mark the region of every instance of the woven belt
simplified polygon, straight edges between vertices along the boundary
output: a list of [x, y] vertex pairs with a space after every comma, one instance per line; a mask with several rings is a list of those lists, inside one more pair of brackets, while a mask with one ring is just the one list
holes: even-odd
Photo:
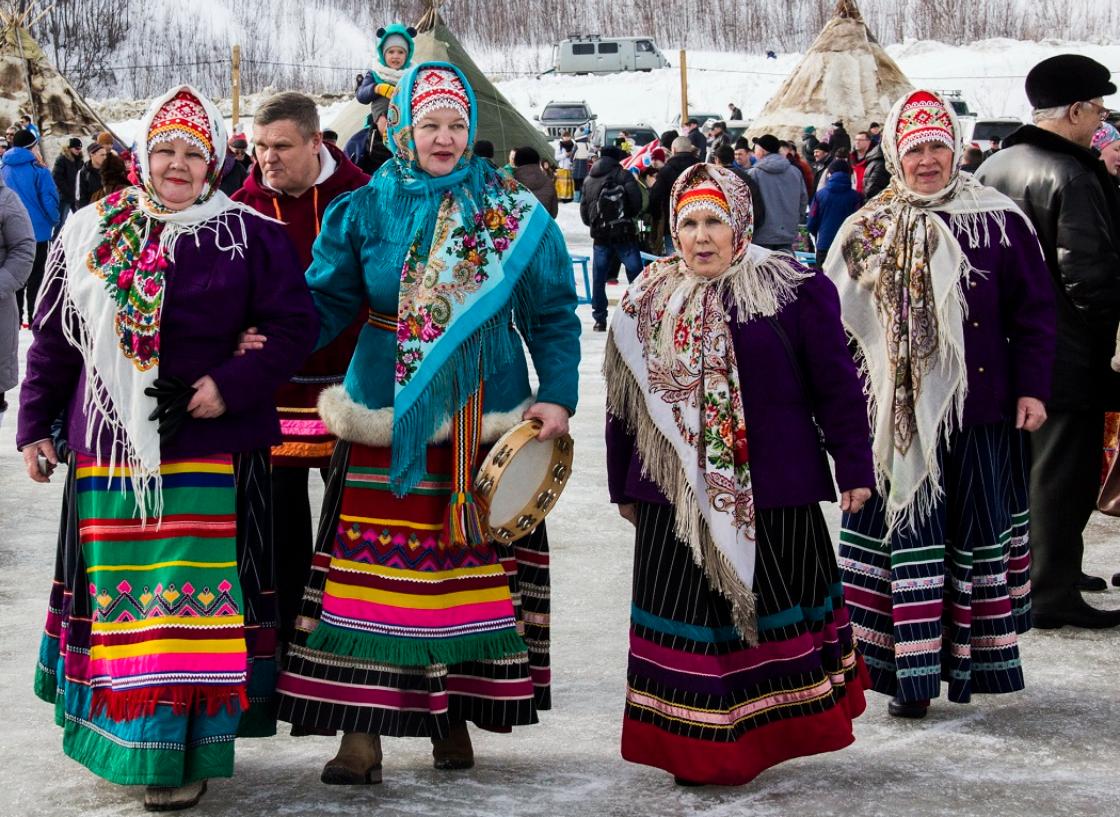
[[396, 332], [398, 325], [397, 315], [378, 312], [371, 308], [368, 312], [367, 324], [375, 328], [387, 331]]

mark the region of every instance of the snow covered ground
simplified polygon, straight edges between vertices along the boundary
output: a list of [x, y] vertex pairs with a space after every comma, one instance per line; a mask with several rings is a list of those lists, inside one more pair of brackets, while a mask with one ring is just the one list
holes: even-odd
[[[301, 817], [305, 815], [502, 817], [678, 817], [793, 817], [861, 814], [867, 817], [1116, 816], [1120, 723], [1120, 632], [1030, 632], [1022, 642], [1028, 689], [1019, 695], [979, 698], [965, 707], [936, 701], [926, 722], [902, 722], [886, 717], [884, 697], [871, 694], [868, 711], [856, 724], [856, 744], [841, 752], [785, 763], [739, 789], [679, 789], [663, 772], [624, 763], [618, 751], [625, 679], [632, 531], [605, 500], [603, 427], [604, 385], [600, 372], [605, 335], [591, 332], [589, 306], [579, 307], [583, 323], [580, 408], [572, 423], [577, 447], [576, 474], [549, 523], [552, 552], [554, 709], [538, 725], [507, 736], [476, 734], [477, 768], [464, 774], [433, 771], [428, 742], [417, 739], [385, 740], [385, 784], [374, 787], [326, 787], [317, 782], [321, 765], [336, 749], [333, 739], [280, 737], [239, 743], [236, 778], [216, 781], [194, 815]], [[17, 392], [8, 393], [13, 409], [0, 420], [0, 700], [4, 701], [0, 812], [15, 817], [116, 817], [140, 814], [140, 789], [125, 789], [102, 782], [63, 755], [50, 708], [32, 696], [31, 681], [52, 573], [61, 479], [46, 487], [29, 482], [13, 445]], [[1098, 517], [1092, 522], [1085, 566], [1101, 576], [1120, 570], [1117, 521]], [[562, 205], [560, 219], [574, 254], [591, 249], [575, 205]], [[1100, 606], [1120, 607], [1120, 589], [1093, 597]], [[835, 534], [839, 513], [831, 504], [824, 509]], [[31, 334], [23, 332], [20, 346], [25, 352]]]

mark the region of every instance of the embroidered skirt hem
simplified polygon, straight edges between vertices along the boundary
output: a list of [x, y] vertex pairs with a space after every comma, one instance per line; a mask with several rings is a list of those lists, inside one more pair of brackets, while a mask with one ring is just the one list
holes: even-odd
[[757, 555], [754, 591], [759, 603], [759, 644], [751, 648], [737, 634], [726, 599], [710, 589], [702, 569], [694, 563], [689, 547], [674, 535], [674, 510], [668, 505], [639, 503], [626, 701], [621, 752], [626, 760], [653, 766], [698, 783], [738, 785], [748, 782], [765, 769], [791, 758], [842, 749], [853, 741], [852, 720], [864, 711], [867, 671], [855, 650], [830, 539], [820, 509], [815, 506], [762, 510], [757, 514]]

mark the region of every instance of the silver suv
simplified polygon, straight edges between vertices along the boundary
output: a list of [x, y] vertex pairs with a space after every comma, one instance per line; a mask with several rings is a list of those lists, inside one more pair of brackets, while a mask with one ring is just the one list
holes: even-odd
[[539, 115], [534, 117], [540, 128], [550, 139], [555, 139], [560, 137], [564, 131], [571, 131], [573, 136], [577, 135], [578, 131], [585, 126], [590, 124], [597, 118], [585, 101], [550, 101], [544, 107]]

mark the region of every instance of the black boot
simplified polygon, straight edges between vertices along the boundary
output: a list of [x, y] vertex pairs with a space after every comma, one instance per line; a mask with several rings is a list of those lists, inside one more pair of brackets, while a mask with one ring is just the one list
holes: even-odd
[[1082, 592], [1103, 592], [1107, 590], [1108, 585], [1102, 577], [1092, 576], [1082, 572], [1079, 579], [1076, 584], [1077, 589]]
[[910, 719], [922, 719], [926, 717], [930, 702], [928, 699], [913, 701], [904, 701], [896, 695], [888, 703], [888, 712], [891, 716], [896, 717]]
[[1089, 629], [1105, 629], [1120, 626], [1120, 610], [1100, 610], [1087, 604], [1079, 595], [1075, 595], [1062, 604], [1044, 608], [1034, 607], [1031, 615], [1033, 627], [1040, 629], [1056, 629], [1067, 626]]

